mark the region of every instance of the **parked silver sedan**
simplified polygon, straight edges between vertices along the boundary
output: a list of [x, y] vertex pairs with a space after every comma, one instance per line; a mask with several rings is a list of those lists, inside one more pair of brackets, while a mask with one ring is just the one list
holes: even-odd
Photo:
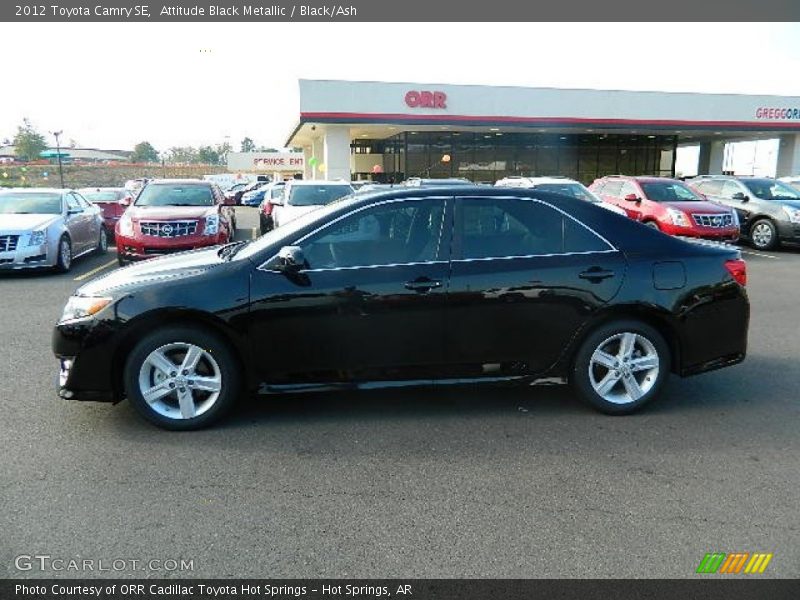
[[107, 251], [107, 234], [103, 224], [102, 211], [87, 201], [75, 191], [62, 189], [36, 188], [0, 190], [0, 270], [32, 268], [37, 267], [53, 267], [62, 272], [69, 270], [74, 259], [92, 251], [103, 252]]

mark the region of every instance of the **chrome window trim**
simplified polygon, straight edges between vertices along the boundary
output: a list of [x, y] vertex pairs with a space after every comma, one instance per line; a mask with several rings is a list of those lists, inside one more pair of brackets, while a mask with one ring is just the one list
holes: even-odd
[[[318, 227], [301, 238], [295, 241], [292, 245], [298, 245], [310, 237], [342, 220], [367, 209], [389, 204], [401, 202], [432, 200], [441, 200], [445, 201], [453, 197], [449, 195], [433, 195], [433, 196], [397, 198], [385, 200], [360, 207]], [[400, 263], [391, 264], [363, 265], [348, 267], [342, 267], [319, 269], [302, 270], [301, 273], [306, 273], [323, 271], [348, 270], [367, 268], [374, 268], [390, 266], [398, 266], [420, 264], [434, 264], [447, 261], [424, 261], [422, 262]], [[276, 272], [275, 270], [266, 268], [266, 265], [278, 255], [275, 254], [258, 266], [256, 270], [268, 272]], [[439, 240], [441, 243], [442, 231], [444, 224], [444, 217], [440, 226]]]
[[514, 255], [495, 257], [466, 258], [458, 259], [454, 259], [450, 262], [457, 263], [463, 263], [483, 261], [525, 259], [563, 256], [584, 255], [599, 254], [605, 254], [618, 253], [620, 250], [612, 249], [604, 250], [577, 252], [569, 252], [542, 254], [522, 255]]
[[[489, 196], [464, 196], [462, 195], [457, 198], [487, 198], [507, 200], [511, 199], [515, 200], [530, 201], [544, 205], [555, 210], [564, 216], [570, 219], [590, 232], [607, 245], [609, 249], [600, 251], [550, 253], [550, 254], [515, 256], [495, 257], [490, 258], [518, 258], [538, 256], [550, 256], [595, 253], [603, 253], [611, 251], [620, 251], [616, 247], [603, 236], [593, 229], [581, 221], [554, 205], [534, 197], [510, 196], [499, 196], [495, 195]], [[456, 259], [459, 260], [471, 260], [469, 259]]]
[[314, 269], [301, 270], [300, 273], [310, 273], [336, 271], [356, 270], [365, 269], [375, 269], [393, 267], [399, 267], [423, 265], [445, 265], [449, 264], [448, 261], [416, 261], [418, 262], [399, 263], [368, 265], [364, 265], [345, 267], [322, 268]]

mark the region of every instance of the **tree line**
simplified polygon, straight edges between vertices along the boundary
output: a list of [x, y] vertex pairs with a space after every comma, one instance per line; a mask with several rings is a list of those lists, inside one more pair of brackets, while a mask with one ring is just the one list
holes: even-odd
[[[227, 142], [197, 146], [174, 146], [159, 152], [149, 141], [141, 141], [135, 145], [129, 158], [131, 162], [144, 163], [197, 164], [226, 165], [228, 152], [232, 151], [232, 146]], [[28, 161], [39, 160], [41, 153], [50, 147], [44, 135], [35, 128], [29, 119], [25, 118], [17, 131], [12, 142], [16, 149], [16, 158], [21, 161]], [[247, 152], [260, 151], [264, 152], [277, 151], [276, 149], [256, 145], [253, 139], [246, 136], [240, 143], [240, 152]], [[63, 148], [75, 147], [76, 143], [72, 141]]]

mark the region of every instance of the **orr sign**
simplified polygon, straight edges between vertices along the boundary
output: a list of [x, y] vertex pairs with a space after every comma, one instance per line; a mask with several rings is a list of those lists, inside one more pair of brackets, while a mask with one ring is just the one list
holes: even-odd
[[303, 153], [287, 152], [230, 152], [228, 155], [228, 169], [232, 171], [242, 171], [246, 172], [257, 171], [264, 171], [271, 172], [275, 171], [284, 172], [302, 172], [305, 165], [304, 157]]
[[411, 90], [406, 93], [404, 98], [406, 105], [410, 108], [421, 108], [446, 109], [447, 96], [444, 92], [438, 91], [419, 91]]

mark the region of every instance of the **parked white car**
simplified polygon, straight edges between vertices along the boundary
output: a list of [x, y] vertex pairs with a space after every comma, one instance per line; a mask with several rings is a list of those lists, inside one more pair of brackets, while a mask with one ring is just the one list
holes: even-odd
[[624, 210], [601, 199], [580, 182], [566, 177], [534, 177], [510, 176], [496, 182], [494, 186], [501, 187], [527, 188], [562, 194], [593, 203], [622, 216], [627, 216]]
[[79, 193], [69, 190], [42, 188], [20, 188], [0, 191], [0, 270], [42, 267], [55, 267], [62, 272], [70, 269], [73, 259], [93, 251], [105, 253], [107, 249], [107, 234], [101, 210], [87, 201]]
[[286, 183], [282, 197], [272, 201], [275, 206], [272, 213], [275, 228], [278, 227], [300, 216], [343, 197], [355, 193], [350, 183], [342, 180], [334, 181], [312, 180], [291, 180]]

